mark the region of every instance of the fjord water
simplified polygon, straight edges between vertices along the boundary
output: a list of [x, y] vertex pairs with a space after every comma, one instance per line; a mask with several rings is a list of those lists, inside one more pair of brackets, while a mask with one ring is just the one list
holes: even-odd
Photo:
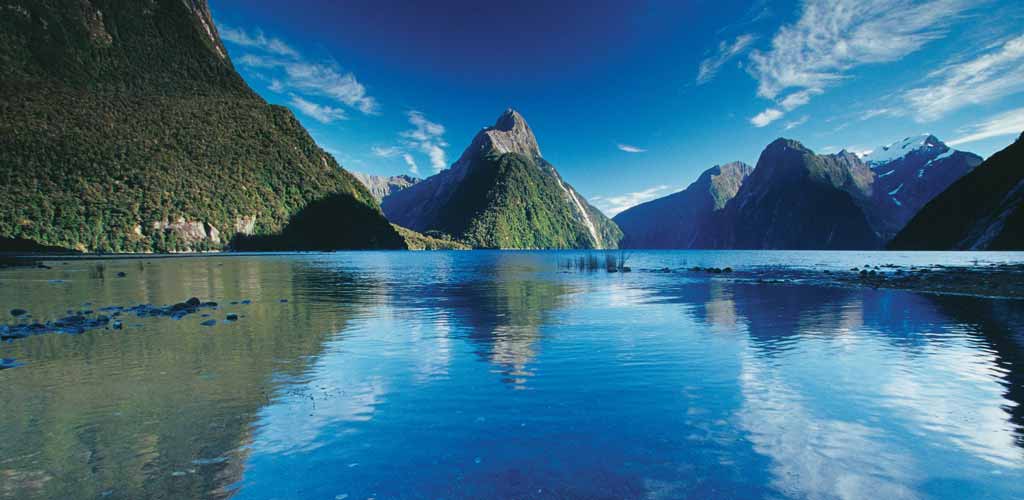
[[[50, 269], [0, 269], [0, 307], [26, 309], [38, 321], [111, 305], [170, 304], [192, 296], [221, 303], [209, 328], [200, 313], [177, 319], [124, 317], [124, 329], [33, 336], [0, 345], [0, 355], [23, 364], [0, 372], [0, 497], [19, 498], [765, 498], [1024, 498], [1024, 302], [801, 284], [761, 284], [692, 273], [656, 273], [647, 270], [693, 266], [789, 266], [842, 269], [869, 264], [976, 264], [1021, 261], [1021, 253], [636, 252], [629, 257], [634, 273], [577, 272], [559, 269], [572, 252], [472, 252], [371, 252], [53, 261]], [[242, 315], [237, 322], [222, 321], [229, 312]]]

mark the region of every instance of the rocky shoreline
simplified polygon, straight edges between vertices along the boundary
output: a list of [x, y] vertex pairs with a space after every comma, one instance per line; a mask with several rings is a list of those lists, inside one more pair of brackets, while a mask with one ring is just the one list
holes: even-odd
[[899, 266], [891, 264], [856, 267], [843, 271], [778, 268], [766, 268], [734, 271], [730, 268], [707, 268], [695, 267], [684, 270], [658, 269], [653, 272], [678, 272], [694, 275], [713, 276], [717, 279], [728, 279], [732, 281], [765, 284], [811, 284], [848, 287], [904, 290], [923, 293], [972, 296], [1002, 299], [1024, 299], [1024, 264], [997, 264], [972, 267], [935, 265], [929, 266]]

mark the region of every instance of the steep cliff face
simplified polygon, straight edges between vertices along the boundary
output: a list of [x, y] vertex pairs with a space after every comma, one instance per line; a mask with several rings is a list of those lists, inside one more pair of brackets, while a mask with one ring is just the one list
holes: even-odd
[[889, 247], [895, 249], [931, 250], [1024, 250], [1024, 133], [1014, 143], [990, 157], [925, 205], [892, 241]]
[[622, 234], [616, 225], [591, 205], [571, 186], [563, 180], [555, 168], [542, 157], [536, 138], [523, 117], [510, 108], [499, 117], [494, 126], [482, 129], [452, 167], [411, 187], [392, 194], [383, 201], [384, 213], [395, 223], [421, 232], [434, 231], [445, 233], [476, 247], [493, 248], [616, 248]]
[[753, 169], [742, 162], [734, 162], [710, 168], [702, 173], [698, 179], [684, 190], [625, 210], [613, 218], [625, 235], [620, 245], [624, 248], [648, 248], [671, 249], [702, 248], [715, 239], [721, 228], [717, 226], [717, 215], [736, 194]]
[[286, 108], [269, 105], [252, 92], [234, 69], [216, 30], [206, 0], [9, 0], [0, 7], [0, 118], [0, 238], [24, 239], [47, 245], [86, 251], [133, 252], [223, 249], [238, 235], [267, 236], [281, 233], [292, 219], [318, 202], [345, 198], [343, 203], [321, 203], [317, 206], [346, 207], [347, 212], [327, 219], [326, 231], [340, 248], [396, 248], [404, 245], [367, 190], [319, 147]]

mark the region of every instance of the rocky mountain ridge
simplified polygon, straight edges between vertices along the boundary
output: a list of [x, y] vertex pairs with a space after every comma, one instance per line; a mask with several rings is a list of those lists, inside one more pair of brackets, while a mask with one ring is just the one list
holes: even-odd
[[740, 187], [753, 168], [743, 162], [733, 162], [722, 165], [717, 165], [705, 171], [685, 189], [676, 193], [632, 207], [616, 215], [613, 219], [623, 231], [624, 237], [621, 246], [625, 248], [702, 248], [709, 240], [708, 234], [716, 231], [717, 215], [737, 193]]
[[363, 184], [378, 203], [391, 194], [419, 183], [422, 179], [403, 174], [394, 176], [379, 176], [352, 171], [352, 175]]

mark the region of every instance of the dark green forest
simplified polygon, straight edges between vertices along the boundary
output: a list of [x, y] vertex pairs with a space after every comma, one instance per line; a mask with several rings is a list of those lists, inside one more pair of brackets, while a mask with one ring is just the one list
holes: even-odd
[[0, 180], [0, 238], [22, 238], [47, 246], [97, 252], [194, 251], [222, 249], [238, 234], [281, 235], [289, 221], [310, 204], [345, 197], [347, 202], [326, 204], [359, 208], [332, 219], [322, 231], [333, 234], [346, 248], [394, 248], [405, 246], [366, 189], [315, 143], [287, 108], [269, 105], [249, 89], [233, 67], [215, 31], [205, 1], [190, 4], [172, 0], [130, 2], [120, 1], [21, 0], [4, 6], [0, 22]]

